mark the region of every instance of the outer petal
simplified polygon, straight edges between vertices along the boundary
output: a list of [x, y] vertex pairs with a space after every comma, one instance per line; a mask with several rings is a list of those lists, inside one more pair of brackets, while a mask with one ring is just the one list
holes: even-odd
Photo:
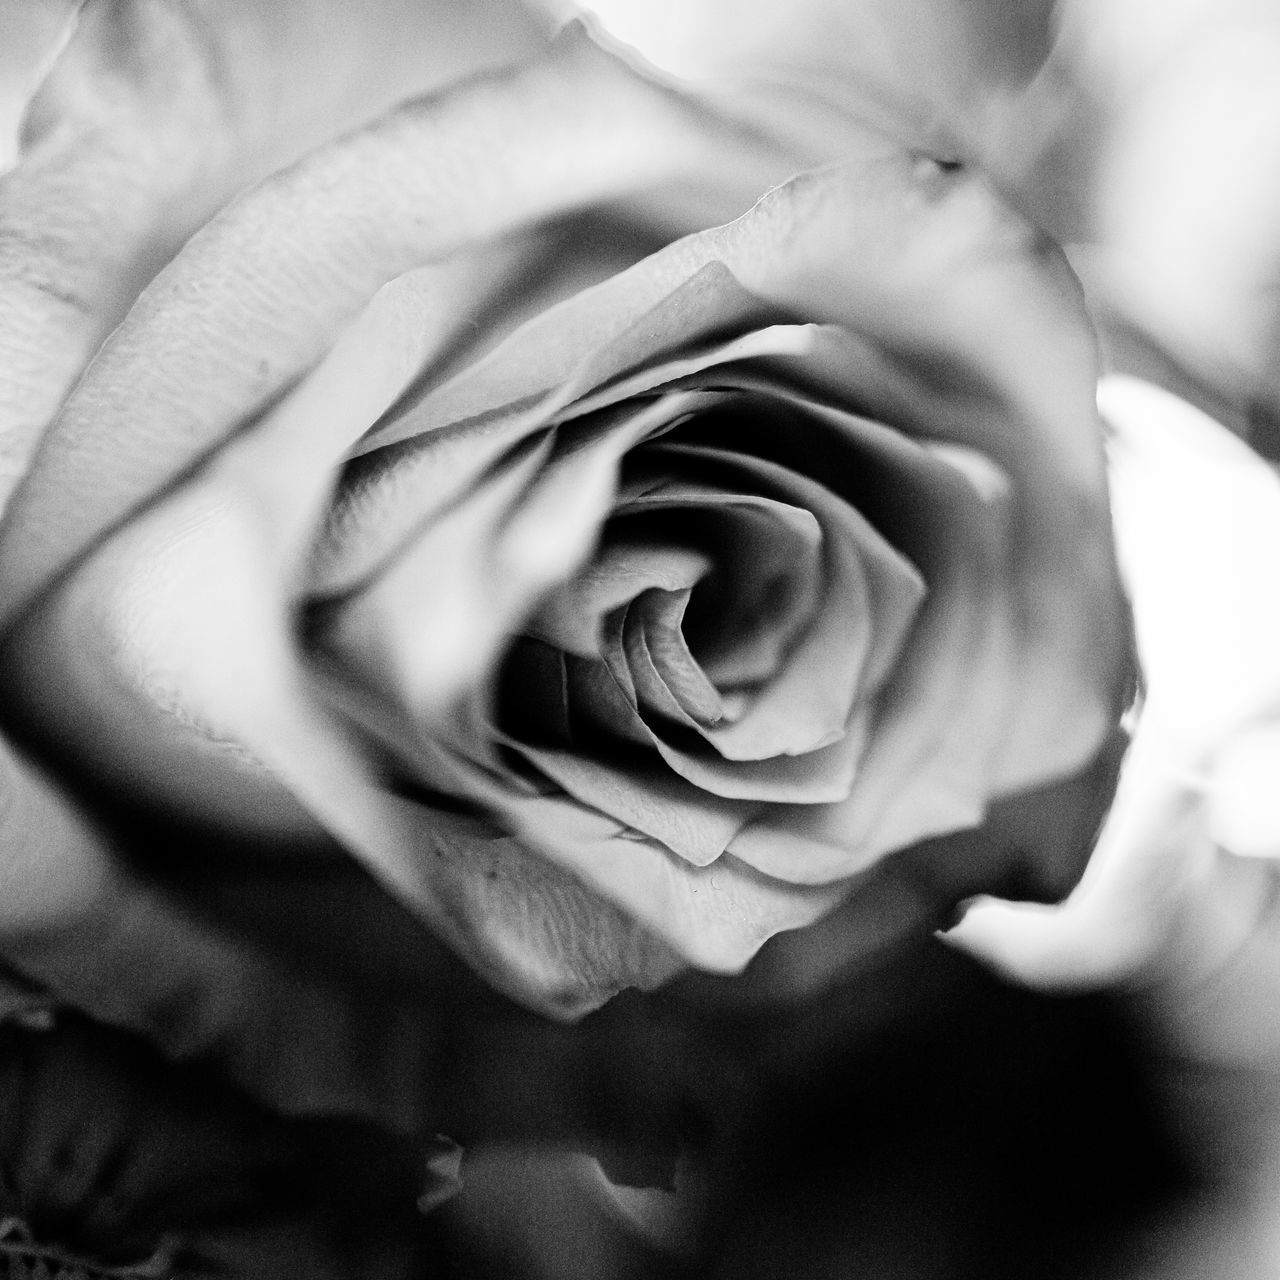
[[355, 9], [339, 0], [284, 0], [266, 7], [251, 0], [229, 0], [212, 9], [196, 0], [125, 0], [77, 5], [41, 2], [6, 5], [2, 60], [21, 50], [36, 28], [79, 10], [77, 28], [53, 64], [5, 71], [6, 88], [33, 90], [32, 71], [48, 72], [25, 114], [19, 163], [0, 183], [0, 492], [6, 497], [65, 394], [140, 289], [189, 236], [241, 188], [331, 137], [387, 109], [402, 97], [538, 48], [541, 34], [512, 0], [464, 6], [449, 0], [422, 6], [414, 0], [374, 0]]
[[[1202, 1034], [1212, 1056], [1242, 1048], [1256, 1061], [1275, 1052], [1270, 1011], [1275, 976], [1275, 833], [1280, 826], [1273, 778], [1240, 796], [1232, 780], [1235, 751], [1272, 736], [1280, 705], [1280, 599], [1273, 587], [1276, 549], [1280, 544], [1280, 486], [1274, 471], [1229, 432], [1183, 401], [1150, 384], [1116, 376], [1103, 381], [1099, 399], [1111, 427], [1118, 547], [1133, 601], [1140, 658], [1150, 683], [1116, 800], [1080, 886], [1059, 909], [995, 901], [979, 904], [956, 932], [957, 939], [1021, 979], [1053, 987], [1110, 986], [1143, 974], [1164, 980], [1180, 1034]], [[1236, 852], [1263, 856], [1256, 862], [1235, 857]]]
[[983, 128], [988, 116], [1032, 76], [1051, 47], [1053, 0], [1011, 5], [1000, 0], [800, 0], [785, 8], [737, 0], [542, 0], [543, 6], [557, 13], [589, 12], [616, 41], [636, 51], [652, 66], [722, 103], [725, 108], [747, 117], [766, 115], [789, 122], [798, 143], [825, 149], [826, 159], [846, 155], [869, 125], [905, 144], [950, 154]]
[[382, 283], [405, 271], [559, 214], [681, 177], [734, 174], [734, 181], [757, 184], [780, 172], [781, 161], [764, 146], [638, 78], [582, 38], [568, 39], [553, 56], [503, 78], [484, 77], [446, 94], [411, 101], [365, 130], [325, 147], [256, 189], [199, 233], [135, 306], [53, 425], [0, 530], [0, 616], [11, 620], [35, 592], [110, 528], [253, 416], [314, 361]]
[[1280, 321], [1275, 284], [1280, 268], [1280, 101], [1273, 72], [1280, 53], [1280, 12], [1271, 0], [1191, 0], [1165, 5], [1143, 0], [1062, 0], [1062, 31], [1048, 72], [1010, 112], [1009, 127], [991, 139], [984, 161], [1060, 241], [1081, 246], [1081, 270], [1101, 305], [1144, 334], [1145, 362], [1119, 368], [1149, 373], [1154, 342], [1162, 380], [1221, 418], [1258, 419], [1263, 408], [1273, 425], [1280, 405], [1276, 355]]

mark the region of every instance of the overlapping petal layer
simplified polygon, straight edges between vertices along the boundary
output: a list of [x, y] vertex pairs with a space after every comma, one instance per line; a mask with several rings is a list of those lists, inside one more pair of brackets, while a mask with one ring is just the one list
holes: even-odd
[[[190, 803], [193, 770], [223, 802], [286, 788], [501, 988], [554, 1013], [577, 1013], [626, 984], [658, 982], [684, 964], [735, 971], [774, 933], [816, 920], [886, 852], [978, 822], [990, 799], [1071, 773], [1096, 751], [1119, 697], [1126, 640], [1107, 535], [1090, 338], [1064, 269], [970, 177], [905, 160], [831, 170], [784, 187], [735, 224], [689, 238], [544, 314], [446, 384], [410, 392], [431, 349], [434, 268], [388, 285], [322, 363], [275, 406], [86, 557], [12, 635], [6, 658], [15, 672], [60, 671], [37, 701], [43, 725], [121, 724], [119, 772]], [[123, 379], [145, 352], [126, 343], [105, 354], [102, 378]]]

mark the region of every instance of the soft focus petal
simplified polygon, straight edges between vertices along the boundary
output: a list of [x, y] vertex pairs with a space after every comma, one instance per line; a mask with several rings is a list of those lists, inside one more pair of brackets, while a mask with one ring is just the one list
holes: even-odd
[[[129, 788], [144, 778], [154, 795], [183, 812], [204, 811], [235, 829], [297, 827], [300, 815], [286, 792], [239, 739], [235, 698], [228, 703], [196, 677], [205, 662], [217, 668], [219, 681], [236, 665], [232, 655], [251, 641], [243, 630], [229, 650], [221, 637], [225, 626], [238, 626], [237, 613], [223, 614], [217, 583], [235, 587], [234, 555], [241, 554], [256, 563], [260, 580], [244, 589], [261, 589], [281, 627], [295, 589], [296, 560], [305, 553], [311, 528], [328, 494], [333, 466], [349, 443], [402, 389], [424, 357], [448, 331], [456, 298], [471, 294], [470, 277], [428, 271], [385, 293], [367, 317], [262, 425], [240, 452], [215, 465], [205, 484], [190, 495], [174, 530], [160, 535], [160, 546], [175, 550], [140, 555], [108, 590], [90, 594], [93, 643], [69, 650], [72, 684], [66, 692], [66, 715], [89, 717], [94, 730], [70, 741], [68, 755], [108, 785]], [[47, 676], [36, 675], [27, 691], [54, 706], [60, 692]], [[103, 740], [117, 744], [112, 754], [100, 751]], [[254, 663], [244, 662], [244, 676], [249, 679]], [[224, 529], [229, 547], [216, 545]]]
[[845, 155], [869, 126], [905, 144], [951, 154], [985, 122], [986, 114], [1029, 79], [1047, 54], [1051, 39], [1052, 0], [1012, 5], [996, 0], [801, 0], [785, 8], [735, 0], [541, 0], [545, 8], [557, 13], [589, 12], [608, 35], [663, 72], [743, 115], [758, 113], [789, 121], [800, 142], [827, 149], [827, 158]]
[[1158, 388], [1129, 379], [1106, 379], [1099, 398], [1114, 434], [1112, 474], [1120, 561], [1133, 599], [1139, 651], [1150, 682], [1131, 757], [1096, 853], [1077, 892], [1058, 910], [985, 903], [972, 911], [954, 935], [1023, 979], [1055, 985], [1092, 985], [1138, 974], [1171, 974], [1179, 990], [1195, 989], [1247, 944], [1272, 898], [1267, 866], [1251, 869], [1232, 856], [1235, 831], [1242, 835], [1241, 853], [1272, 855], [1267, 843], [1277, 821], [1273, 787], [1256, 787], [1258, 760], [1265, 770], [1280, 700], [1280, 601], [1273, 589], [1275, 548], [1280, 545], [1280, 480], [1247, 447], [1192, 407]]
[[1270, 722], [1234, 735], [1215, 760], [1210, 805], [1210, 831], [1216, 843], [1240, 856], [1280, 858], [1280, 806], [1275, 799], [1275, 781], [1280, 775], [1280, 723]]
[[1110, 447], [1113, 502], [1122, 565], [1134, 603], [1140, 655], [1148, 686], [1143, 719], [1158, 719], [1169, 750], [1189, 761], [1228, 743], [1243, 728], [1280, 712], [1280, 596], [1271, 588], [1274, 552], [1280, 545], [1280, 478], [1245, 445], [1187, 403], [1149, 384], [1118, 377], [1103, 382], [1099, 402], [1115, 437]]
[[17, 158], [22, 121], [29, 101], [73, 28], [78, 0], [55, 0], [36, 6], [17, 0], [6, 0], [0, 10], [7, 36], [0, 57], [0, 173], [8, 169]]
[[1279, 323], [1276, 284], [1280, 276], [1280, 161], [1280, 99], [1274, 72], [1280, 52], [1280, 16], [1271, 0], [1179, 0], [1065, 0], [1060, 4], [1061, 30], [1049, 67], [988, 140], [984, 162], [1039, 222], [1062, 241], [1087, 246], [1082, 269], [1101, 306], [1136, 327], [1214, 411], [1247, 417], [1257, 406], [1274, 419], [1280, 397], [1275, 370]]

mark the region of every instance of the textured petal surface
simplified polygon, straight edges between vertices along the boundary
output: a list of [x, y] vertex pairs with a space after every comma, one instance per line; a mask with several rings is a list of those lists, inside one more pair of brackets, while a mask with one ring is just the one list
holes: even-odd
[[600, 202], [706, 166], [721, 173], [730, 152], [748, 169], [777, 173], [777, 163], [686, 103], [639, 79], [579, 36], [562, 41], [560, 54], [503, 77], [481, 78], [449, 93], [416, 99], [355, 134], [321, 148], [256, 188], [202, 230], [141, 298], [55, 421], [0, 530], [4, 615], [11, 618], [32, 593], [120, 519], [224, 440], [317, 359], [381, 284], [408, 270], [563, 212]]
[[[526, 55], [543, 43], [539, 27], [508, 0], [465, 6], [447, 0], [424, 7], [413, 0], [376, 0], [355, 10], [337, 0], [288, 0], [266, 7], [244, 0], [217, 5], [216, 18], [197, 0], [136, 0], [75, 6], [59, 3], [8, 6], [3, 59], [20, 55], [41, 26], [45, 57], [5, 74], [5, 91], [40, 89], [26, 106], [18, 163], [0, 182], [0, 492], [6, 499], [66, 393], [138, 292], [195, 230], [243, 188], [341, 131], [360, 125], [406, 96], [432, 89], [450, 78]], [[58, 49], [49, 26], [79, 10], [65, 47]]]

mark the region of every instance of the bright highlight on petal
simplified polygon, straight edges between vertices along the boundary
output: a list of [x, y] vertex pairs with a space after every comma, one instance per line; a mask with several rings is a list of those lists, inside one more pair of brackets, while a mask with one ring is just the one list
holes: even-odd
[[1156, 968], [1198, 982], [1243, 942], [1257, 915], [1251, 881], [1231, 870], [1229, 854], [1275, 857], [1280, 851], [1280, 810], [1275, 783], [1280, 765], [1280, 594], [1274, 589], [1276, 552], [1280, 545], [1280, 478], [1248, 447], [1197, 409], [1160, 388], [1131, 378], [1109, 377], [1100, 384], [1099, 403], [1110, 429], [1109, 456], [1119, 558], [1134, 610], [1139, 654], [1147, 684], [1131, 753], [1096, 853], [1077, 891], [1058, 909], [990, 901], [977, 904], [950, 936], [1023, 979], [1058, 986], [1096, 985]]

